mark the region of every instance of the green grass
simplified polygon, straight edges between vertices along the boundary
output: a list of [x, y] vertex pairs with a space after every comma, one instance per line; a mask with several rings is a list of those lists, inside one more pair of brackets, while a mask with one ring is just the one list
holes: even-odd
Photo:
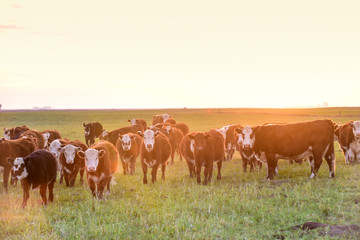
[[[324, 160], [316, 179], [309, 179], [310, 167], [308, 163], [290, 165], [287, 161], [279, 161], [279, 176], [273, 181], [266, 181], [266, 167], [253, 173], [243, 173], [239, 153], [236, 153], [234, 159], [223, 164], [222, 181], [216, 181], [216, 171], [214, 171], [213, 180], [209, 186], [198, 185], [195, 179], [190, 179], [186, 163], [177, 157], [174, 165], [169, 166], [166, 171], [166, 181], [162, 183], [158, 172], [158, 181], [154, 184], [142, 185], [142, 170], [138, 161], [135, 176], [123, 176], [121, 167], [115, 175], [116, 185], [112, 185], [112, 195], [103, 201], [93, 200], [87, 185], [80, 186], [77, 180], [75, 188], [67, 188], [57, 183], [55, 187], [55, 201], [46, 207], [42, 206], [38, 190], [31, 191], [27, 208], [21, 210], [22, 190], [20, 186], [10, 188], [8, 194], [3, 193], [3, 186], [0, 184], [0, 239], [273, 239], [275, 235], [283, 235], [290, 239], [321, 239], [316, 233], [304, 234], [300, 231], [287, 230], [292, 226], [309, 221], [315, 221], [330, 224], [360, 224], [360, 165], [348, 166], [344, 164], [344, 158], [336, 143], [337, 170], [335, 179], [328, 179], [328, 167]], [[328, 108], [322, 109], [186, 109], [122, 111], [60, 111], [38, 112], [0, 112], [1, 127], [11, 127], [25, 124], [37, 130], [56, 129], [60, 131], [63, 137], [84, 140], [82, 122], [100, 121], [109, 130], [128, 125], [127, 118], [143, 118], [150, 124], [153, 115], [164, 112], [172, 114], [176, 120], [186, 122], [192, 131], [202, 131], [232, 123], [239, 123], [245, 125], [259, 124], [267, 122], [289, 122], [328, 118], [336, 122], [344, 123], [350, 120], [360, 119], [360, 108]]]

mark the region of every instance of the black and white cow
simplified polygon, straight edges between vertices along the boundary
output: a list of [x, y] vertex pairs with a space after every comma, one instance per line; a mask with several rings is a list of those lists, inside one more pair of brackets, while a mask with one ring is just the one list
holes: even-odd
[[100, 137], [103, 131], [103, 126], [98, 122], [92, 122], [94, 123], [89, 123], [87, 124], [83, 123], [85, 138], [86, 145], [88, 146], [92, 145], [95, 141], [95, 137], [96, 138]]
[[52, 202], [54, 198], [53, 189], [56, 178], [57, 168], [56, 160], [53, 154], [46, 150], [41, 149], [33, 152], [25, 157], [19, 157], [14, 159], [8, 158], [8, 162], [12, 165], [12, 178], [16, 178], [17, 180], [21, 180], [23, 189], [23, 201], [22, 205], [23, 209], [26, 206], [29, 195], [29, 191], [31, 187], [34, 189], [40, 186], [40, 194], [42, 198], [43, 204], [47, 204], [46, 192], [48, 187], [49, 193], [49, 201]]

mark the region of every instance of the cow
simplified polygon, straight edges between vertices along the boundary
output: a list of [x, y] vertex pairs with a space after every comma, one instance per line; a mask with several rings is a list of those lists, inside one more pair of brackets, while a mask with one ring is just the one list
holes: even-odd
[[40, 186], [40, 193], [44, 206], [47, 202], [46, 192], [48, 187], [49, 193], [49, 201], [52, 202], [54, 198], [53, 189], [56, 178], [57, 169], [55, 156], [47, 150], [41, 149], [35, 151], [28, 155], [24, 157], [18, 157], [14, 159], [8, 157], [8, 161], [12, 167], [12, 178], [16, 178], [17, 180], [21, 180], [22, 184], [23, 192], [23, 200], [22, 205], [23, 209], [26, 206], [29, 195], [29, 191], [31, 187], [34, 189]]
[[254, 150], [254, 134], [252, 129], [249, 125], [244, 127], [236, 128], [235, 131], [236, 132], [238, 137], [237, 144], [239, 152], [241, 156], [242, 160], [243, 171], [246, 172], [247, 166], [249, 164], [251, 173], [254, 169], [254, 165], [258, 165], [260, 170], [262, 166], [262, 162], [256, 158], [256, 156]]
[[235, 131], [236, 128], [241, 128], [241, 125], [239, 124], [231, 124], [216, 130], [218, 131], [223, 135], [225, 143], [225, 148], [226, 156], [225, 160], [230, 160], [233, 158], [233, 154], [234, 154], [237, 147], [237, 135]]
[[95, 141], [95, 138], [99, 138], [103, 131], [103, 126], [98, 122], [93, 122], [87, 124], [83, 123], [85, 138], [85, 142], [87, 146], [88, 146], [92, 145]]
[[51, 142], [48, 150], [55, 156], [57, 163], [57, 169], [59, 172], [59, 182], [61, 185], [63, 181], [63, 177], [62, 166], [60, 161], [60, 157], [62, 150], [62, 146], [71, 141], [66, 138], [64, 139], [57, 139]]
[[116, 143], [118, 139], [119, 134], [134, 133], [135, 135], [139, 131], [143, 132], [144, 130], [142, 126], [137, 124], [136, 125], [128, 126], [120, 128], [114, 130], [109, 132], [106, 130], [104, 130], [100, 137], [101, 140], [105, 140], [112, 143], [116, 148]]
[[177, 123], [175, 119], [171, 118], [167, 119], [164, 123], [172, 124], [176, 124]]
[[26, 131], [21, 134], [21, 137], [34, 138], [36, 139], [36, 150], [39, 149], [44, 149], [45, 147], [45, 142], [43, 134], [36, 130], [32, 129]]
[[85, 169], [85, 163], [84, 159], [78, 157], [77, 154], [78, 151], [86, 151], [88, 148], [85, 144], [77, 140], [73, 141], [71, 141], [61, 145], [61, 150], [60, 161], [62, 169], [62, 173], [67, 187], [73, 187], [75, 184], [75, 182], [78, 172], [80, 172], [80, 184], [83, 184], [83, 177]]
[[14, 127], [10, 129], [6, 128], [4, 128], [4, 138], [7, 140], [14, 140], [20, 138], [22, 133], [30, 129], [25, 125], [22, 126]]
[[44, 144], [45, 148], [48, 149], [52, 141], [56, 140], [57, 139], [61, 139], [61, 134], [56, 130], [45, 130], [41, 132], [43, 135], [45, 143]]
[[3, 184], [6, 192], [8, 192], [8, 182], [11, 169], [11, 165], [8, 164], [7, 159], [8, 158], [24, 157], [28, 155], [34, 151], [36, 147], [35, 143], [35, 139], [29, 138], [18, 138], [20, 139], [10, 140], [0, 139], [0, 167], [4, 167], [3, 174]]
[[338, 141], [342, 150], [343, 150], [345, 158], [345, 162], [346, 164], [350, 164], [359, 163], [360, 161], [360, 121], [351, 121], [346, 123], [337, 129]]
[[308, 157], [310, 158], [311, 171], [311, 178], [315, 177], [320, 167], [323, 158], [325, 158], [329, 166], [330, 174], [329, 172], [330, 177], [335, 177], [335, 165], [334, 142], [334, 123], [330, 120], [314, 120], [316, 121], [311, 121], [283, 124], [268, 124], [260, 126], [252, 127], [252, 134], [245, 135], [244, 142], [249, 142], [254, 141], [254, 149], [255, 153], [258, 158], [261, 156], [265, 157], [268, 167], [267, 179], [272, 180], [276, 171], [277, 163], [278, 159], [291, 159], [296, 160]]
[[168, 119], [172, 118], [172, 115], [166, 114], [161, 114], [159, 115], [155, 115], [153, 116], [152, 125], [154, 125], [158, 123], [165, 123]]
[[216, 130], [212, 129], [204, 133], [200, 132], [194, 132], [187, 135], [190, 140], [190, 149], [193, 153], [195, 163], [196, 177], [199, 184], [201, 183], [201, 179], [200, 175], [202, 166], [205, 166], [204, 173], [205, 177], [203, 183], [205, 185], [209, 183], [212, 179], [213, 165], [216, 161], [217, 163], [218, 172], [217, 179], [220, 180], [221, 178], [221, 174], [222, 162], [225, 156], [224, 136]]
[[121, 162], [122, 162], [123, 169], [123, 173], [124, 175], [128, 174], [133, 175], [135, 172], [135, 168], [136, 158], [139, 156], [142, 139], [139, 135], [131, 133], [121, 135], [120, 133], [116, 144], [116, 149], [118, 150]]
[[143, 119], [130, 119], [127, 121], [131, 123], [131, 125], [141, 125], [145, 131], [147, 128], [147, 124], [145, 120]]
[[190, 177], [191, 179], [195, 174], [195, 162], [194, 151], [193, 147], [194, 147], [191, 143], [191, 141], [189, 137], [187, 136], [190, 134], [188, 134], [184, 136], [180, 144], [180, 150], [181, 156], [185, 159], [189, 169]]
[[[184, 137], [183, 133], [180, 129], [173, 127], [170, 125], [166, 125], [162, 127], [165, 133], [168, 137], [171, 145], [171, 164], [174, 164], [174, 160], [175, 154], [179, 149], [180, 143], [181, 142], [183, 137]], [[180, 161], [181, 159], [181, 153], [180, 155]]]
[[148, 184], [147, 177], [147, 167], [152, 168], [151, 174], [152, 176], [152, 182], [153, 184], [156, 180], [157, 171], [160, 164], [161, 165], [162, 175], [162, 180], [165, 180], [165, 173], [167, 162], [171, 152], [171, 145], [169, 140], [166, 135], [159, 131], [155, 131], [148, 129], [143, 133], [139, 131], [138, 134], [143, 137], [143, 142], [141, 146], [140, 156], [141, 164], [143, 172], [143, 184]]
[[110, 184], [113, 174], [117, 171], [119, 162], [118, 157], [118, 152], [114, 146], [110, 142], [104, 141], [99, 142], [95, 143], [85, 151], [80, 150], [76, 153], [80, 158], [85, 159], [86, 171], [88, 184], [91, 190], [93, 198], [94, 196], [101, 200], [105, 197], [103, 193], [106, 186], [107, 187], [107, 191], [105, 195], [110, 195]]

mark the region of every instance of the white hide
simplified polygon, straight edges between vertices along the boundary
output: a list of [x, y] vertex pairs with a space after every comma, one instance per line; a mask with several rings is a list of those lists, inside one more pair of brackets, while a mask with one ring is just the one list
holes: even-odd
[[144, 136], [144, 140], [143, 142], [145, 147], [148, 152], [151, 152], [153, 149], [155, 141], [155, 134], [153, 130], [148, 129], [148, 130], [145, 131], [143, 135], [144, 135], [143, 138]]
[[48, 142], [50, 137], [50, 133], [46, 132], [47, 133], [43, 133], [44, 141], [44, 147], [46, 148], [48, 146]]
[[170, 116], [172, 115], [167, 114], [162, 114], [164, 124], [166, 121], [167, 120], [172, 117]]
[[226, 134], [228, 130], [230, 125], [226, 125], [228, 126], [225, 126], [219, 129], [215, 129], [222, 134], [224, 138], [225, 141], [226, 139]]
[[253, 131], [251, 127], [249, 126], [247, 126], [242, 129], [242, 134], [238, 134], [238, 145], [239, 145], [243, 148], [248, 147], [253, 148], [254, 146], [255, 140], [255, 136], [253, 135], [251, 139], [251, 135], [253, 134]]
[[49, 147], [49, 151], [55, 156], [57, 164], [57, 170], [60, 171], [61, 169], [60, 158], [60, 154], [62, 150], [60, 141], [58, 140], [60, 139], [57, 139], [52, 142], [51, 142]]
[[85, 151], [85, 161], [86, 167], [88, 172], [95, 172], [99, 163], [99, 151], [95, 149], [90, 148]]
[[360, 139], [360, 121], [354, 121], [353, 124], [353, 132], [355, 139]]
[[74, 164], [74, 160], [76, 155], [76, 152], [82, 148], [78, 147], [77, 147], [71, 144], [69, 144], [62, 148], [67, 165], [68, 164]]
[[131, 119], [130, 121], [131, 125], [136, 125], [136, 119]]
[[5, 128], [4, 131], [4, 136], [5, 140], [10, 140], [10, 133], [9, 129]]
[[[19, 171], [19, 170], [23, 164], [24, 166], [25, 164], [25, 163], [22, 157], [21, 157], [14, 159], [13, 167], [13, 171]], [[23, 172], [21, 174], [16, 176], [18, 180], [20, 180], [27, 177], [28, 175], [28, 173], [26, 167], [24, 167]]]
[[102, 138], [106, 137], [109, 133], [107, 130], [104, 130], [101, 135]]
[[124, 151], [129, 151], [131, 148], [131, 139], [129, 135], [127, 134], [126, 134], [122, 136], [121, 140], [122, 146]]

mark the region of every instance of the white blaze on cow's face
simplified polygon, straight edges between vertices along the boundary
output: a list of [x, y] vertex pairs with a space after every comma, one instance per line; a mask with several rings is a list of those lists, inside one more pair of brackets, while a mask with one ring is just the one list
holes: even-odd
[[49, 150], [55, 157], [58, 161], [59, 160], [60, 154], [62, 150], [60, 141], [58, 140], [54, 140], [54, 141], [50, 143]]
[[27, 177], [28, 175], [27, 168], [26, 170], [24, 159], [21, 157], [14, 159], [12, 170], [12, 177], [17, 179], [20, 180]]
[[103, 139], [108, 136], [109, 132], [106, 130], [104, 130], [100, 136], [100, 139]]
[[90, 126], [88, 125], [84, 125], [84, 130], [85, 136], [89, 136], [90, 134]]
[[88, 172], [95, 172], [98, 166], [99, 162], [99, 151], [95, 149], [90, 149], [92, 148], [85, 150], [85, 161], [86, 167]]
[[43, 133], [44, 141], [45, 141], [44, 146], [45, 147], [49, 146], [48, 145], [49, 140], [50, 136], [50, 133], [46, 132], [47, 133]]
[[172, 129], [172, 127], [171, 126], [167, 126], [166, 125], [165, 130], [168, 135], [170, 135], [170, 133]]
[[166, 121], [167, 120], [172, 117], [170, 116], [172, 115], [167, 114], [162, 114], [164, 124]]
[[127, 134], [126, 134], [122, 136], [121, 140], [122, 146], [124, 151], [129, 151], [131, 148], [131, 139], [129, 135]]
[[353, 133], [355, 138], [358, 139], [360, 138], [360, 121], [354, 121], [352, 125], [353, 127]]
[[68, 164], [74, 164], [75, 156], [76, 156], [76, 152], [79, 150], [81, 150], [81, 148], [77, 147], [73, 146], [75, 145], [69, 144], [62, 148], [67, 165]]
[[151, 152], [153, 149], [155, 141], [155, 137], [156, 135], [154, 131], [149, 129], [147, 130], [143, 133], [144, 140], [144, 144], [145, 148], [148, 152]]
[[8, 128], [4, 128], [4, 136], [5, 140], [10, 140], [11, 139], [10, 134], [10, 130]]
[[136, 125], [136, 119], [131, 119], [130, 121], [131, 125]]
[[241, 133], [238, 133], [238, 144], [244, 149], [252, 149], [254, 146], [255, 140], [255, 136], [253, 130], [250, 126], [247, 126], [242, 129]]

